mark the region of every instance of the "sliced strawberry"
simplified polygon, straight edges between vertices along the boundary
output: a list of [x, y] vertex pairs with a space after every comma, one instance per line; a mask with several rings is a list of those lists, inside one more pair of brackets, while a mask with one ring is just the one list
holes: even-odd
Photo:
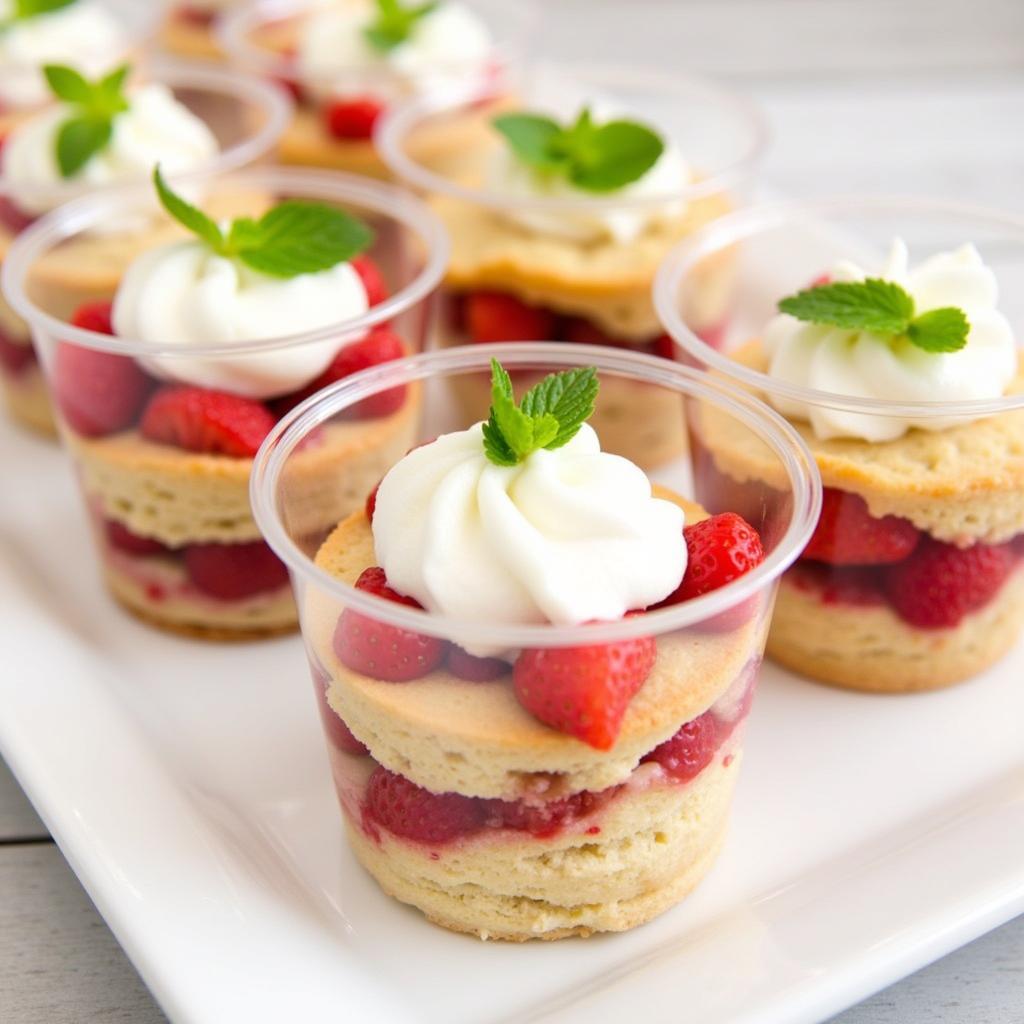
[[694, 778], [710, 764], [720, 744], [719, 725], [713, 714], [709, 711], [686, 723], [672, 736], [642, 758], [642, 762], [658, 762], [665, 772], [678, 781], [685, 782]]
[[78, 434], [90, 437], [100, 437], [126, 429], [135, 423], [154, 383], [131, 357], [81, 347], [70, 343], [59, 343], [56, 350], [54, 370], [54, 393], [56, 402], [66, 422]]
[[171, 445], [188, 451], [241, 458], [252, 458], [276, 422], [271, 413], [261, 402], [223, 392], [187, 385], [162, 387], [150, 399], [143, 413], [140, 428], [144, 437], [155, 442]]
[[925, 536], [909, 558], [885, 570], [884, 585], [890, 603], [899, 616], [910, 625], [922, 629], [954, 628], [968, 614], [981, 608], [997, 594], [1014, 568], [1015, 557], [1010, 543], [994, 546], [979, 544], [963, 549]]
[[139, 535], [131, 531], [123, 524], [115, 520], [105, 520], [104, 529], [108, 543], [113, 547], [123, 552], [136, 556], [145, 556], [170, 553], [171, 549], [156, 539]]
[[451, 793], [436, 794], [378, 765], [367, 783], [365, 802], [366, 813], [374, 821], [393, 834], [417, 842], [431, 844], [442, 844], [473, 833], [483, 828], [486, 809], [486, 801]]
[[365, 513], [372, 526], [376, 503], [377, 494], [381, 483], [377, 483], [367, 497], [365, 504]]
[[388, 298], [389, 292], [380, 269], [375, 262], [367, 255], [358, 255], [351, 260], [351, 266], [360, 277], [367, 295], [368, 302], [371, 307], [379, 304]]
[[920, 532], [907, 520], [891, 515], [876, 517], [871, 515], [863, 498], [856, 494], [832, 488], [824, 488], [822, 512], [814, 532], [802, 556], [835, 565], [871, 565], [896, 563], [908, 557], [920, 540]]
[[451, 673], [461, 679], [476, 682], [490, 681], [509, 674], [513, 668], [509, 663], [499, 658], [491, 657], [480, 657], [472, 655], [453, 642], [448, 649], [447, 667]]
[[599, 792], [582, 791], [560, 799], [534, 802], [521, 800], [515, 801], [491, 800], [488, 805], [487, 824], [495, 828], [506, 828], [529, 833], [538, 838], [549, 838], [559, 833], [566, 825], [585, 817], [602, 807], [617, 792], [619, 787], [613, 787]]
[[113, 303], [105, 300], [98, 300], [83, 303], [76, 309], [70, 321], [72, 325], [79, 328], [109, 335], [115, 334], [112, 322]]
[[495, 291], [478, 291], [465, 295], [463, 311], [466, 329], [471, 341], [478, 343], [549, 340], [555, 336], [556, 326], [556, 316], [548, 310], [528, 304], [509, 294]]
[[222, 600], [240, 600], [257, 594], [277, 590], [288, 583], [287, 569], [264, 541], [258, 541], [229, 544], [214, 543], [189, 545], [184, 550], [184, 562], [191, 582], [199, 590], [209, 596]]
[[524, 708], [548, 726], [602, 750], [610, 749], [615, 743], [629, 702], [647, 679], [656, 658], [656, 644], [653, 638], [644, 637], [615, 643], [567, 648], [526, 649], [520, 654], [513, 668], [513, 679], [517, 697]]
[[[445, 657], [445, 643], [440, 639], [419, 634], [379, 622], [351, 609], [346, 609], [339, 618], [333, 638], [334, 650], [341, 662], [355, 671], [387, 682], [403, 682], [422, 677], [439, 666]], [[415, 599], [400, 594], [389, 587], [382, 568], [374, 566], [364, 570], [356, 582], [356, 588], [393, 602], [421, 608]]]
[[383, 104], [371, 96], [359, 96], [331, 101], [324, 108], [323, 115], [325, 127], [333, 137], [343, 140], [367, 140], [372, 138], [374, 127], [384, 108]]

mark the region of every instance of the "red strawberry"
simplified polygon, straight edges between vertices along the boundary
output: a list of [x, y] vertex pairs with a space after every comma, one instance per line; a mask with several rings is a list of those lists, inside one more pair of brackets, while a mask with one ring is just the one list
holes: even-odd
[[653, 638], [644, 637], [609, 644], [562, 648], [527, 649], [520, 654], [513, 668], [513, 679], [517, 697], [524, 708], [547, 725], [602, 750], [610, 749], [616, 741], [629, 702], [647, 679], [656, 658], [656, 645]]
[[558, 833], [566, 824], [588, 815], [606, 803], [619, 787], [599, 792], [582, 791], [563, 798], [538, 802], [492, 800], [488, 810], [487, 823], [493, 827], [511, 829], [528, 832], [539, 838], [548, 838]]
[[757, 531], [740, 516], [732, 512], [719, 514], [684, 528], [688, 559], [684, 577], [676, 591], [660, 604], [672, 604], [691, 599], [719, 588], [743, 575], [761, 563], [765, 556]]
[[351, 259], [351, 266], [359, 276], [366, 292], [369, 305], [374, 306], [388, 299], [388, 289], [378, 265], [369, 256], [360, 255]]
[[719, 726], [712, 712], [708, 711], [697, 718], [686, 723], [671, 737], [655, 748], [642, 758], [642, 762], [658, 762], [669, 776], [683, 782], [693, 779], [710, 764], [719, 746]]
[[8, 375], [16, 377], [29, 367], [37, 364], [35, 349], [30, 341], [18, 342], [11, 340], [0, 330], [0, 366]]
[[[404, 346], [396, 334], [387, 326], [376, 326], [363, 339], [348, 344], [341, 348], [325, 371], [313, 381], [301, 390], [276, 400], [273, 407], [278, 416], [282, 416], [310, 396], [330, 385], [368, 367], [403, 358], [405, 354]], [[349, 410], [351, 417], [360, 419], [386, 416], [398, 410], [405, 400], [406, 385], [400, 385], [364, 399]]]
[[882, 570], [869, 566], [830, 566], [820, 562], [799, 560], [787, 573], [787, 580], [801, 589], [816, 593], [823, 603], [834, 605], [848, 604], [867, 607], [885, 604], [885, 598], [881, 590]]
[[[334, 650], [343, 664], [357, 672], [388, 682], [403, 682], [422, 677], [439, 666], [445, 657], [445, 645], [442, 640], [405, 630], [379, 622], [351, 609], [346, 609], [339, 618], [333, 638]], [[383, 570], [375, 566], [364, 570], [356, 582], [356, 588], [393, 602], [421, 608], [415, 599], [398, 593], [388, 586]]]
[[369, 753], [368, 748], [355, 737], [339, 714], [328, 704], [327, 692], [330, 682], [329, 678], [316, 664], [311, 662], [310, 667], [319, 711], [328, 742], [342, 752], [359, 756]]
[[621, 348], [632, 348], [636, 346], [627, 339], [611, 336], [591, 321], [580, 317], [572, 317], [567, 320], [563, 332], [564, 339], [570, 343], [598, 345]]
[[871, 515], [863, 498], [856, 494], [827, 487], [823, 493], [822, 512], [813, 535], [803, 553], [804, 558], [814, 559], [834, 565], [864, 565], [887, 564], [898, 562], [909, 556], [916, 546], [920, 537], [918, 530], [907, 520], [891, 515], [876, 517]]
[[100, 437], [123, 430], [134, 424], [152, 388], [152, 381], [131, 357], [91, 349], [68, 343], [61, 343], [57, 346], [54, 369], [54, 391], [56, 403], [69, 426], [80, 435], [91, 437]]
[[188, 451], [242, 458], [252, 458], [275, 423], [274, 417], [261, 402], [227, 393], [187, 385], [162, 387], [150, 399], [143, 413], [140, 429], [144, 437], [156, 442], [171, 445]]
[[467, 332], [471, 341], [477, 343], [548, 340], [555, 336], [556, 318], [550, 311], [530, 305], [507, 293], [492, 291], [478, 291], [468, 294], [465, 298], [463, 313]]
[[23, 210], [9, 198], [3, 195], [0, 199], [0, 220], [12, 233], [17, 234], [33, 223], [37, 217]]
[[105, 520], [104, 527], [108, 543], [113, 547], [126, 553], [137, 556], [143, 556], [168, 553], [171, 549], [156, 539], [139, 535], [131, 531], [123, 524], [115, 520]]
[[325, 126], [333, 137], [344, 140], [367, 140], [372, 138], [374, 127], [384, 108], [380, 102], [368, 95], [351, 98], [334, 100], [325, 106], [323, 114]]
[[379, 765], [368, 780], [365, 798], [366, 813], [370, 818], [395, 835], [421, 843], [442, 844], [475, 832], [483, 827], [487, 802], [453, 793], [436, 794]]
[[653, 344], [655, 354], [674, 362], [676, 357], [675, 350], [675, 343], [671, 336], [667, 333], [663, 333], [656, 338]]
[[964, 616], [981, 608], [999, 591], [1014, 567], [1015, 560], [1010, 544], [992, 546], [978, 543], [964, 550], [925, 536], [910, 557], [885, 570], [884, 586], [890, 603], [901, 618], [912, 626], [923, 629], [952, 628], [959, 624]]
[[275, 590], [286, 585], [288, 581], [287, 569], [264, 541], [228, 544], [214, 543], [189, 545], [184, 550], [184, 561], [191, 583], [203, 593], [221, 600], [240, 600], [256, 594]]
[[365, 513], [368, 520], [372, 524], [380, 482], [377, 483], [367, 497], [365, 504]]
[[458, 645], [453, 643], [448, 650], [447, 667], [451, 673], [461, 679], [476, 682], [490, 681], [501, 677], [511, 672], [511, 666], [501, 658], [473, 656]]
[[110, 335], [114, 335], [112, 320], [113, 302], [100, 300], [82, 303], [74, 313], [70, 321], [73, 326], [80, 328]]

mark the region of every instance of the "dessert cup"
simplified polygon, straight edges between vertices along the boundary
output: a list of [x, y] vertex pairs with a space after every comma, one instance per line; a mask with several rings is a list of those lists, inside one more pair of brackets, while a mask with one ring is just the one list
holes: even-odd
[[[476, 346], [429, 353], [360, 374], [324, 392], [277, 426], [260, 450], [252, 477], [252, 502], [260, 529], [291, 572], [337, 793], [353, 851], [383, 890], [442, 926], [488, 939], [553, 939], [636, 927], [680, 901], [708, 871], [721, 845], [742, 752], [743, 724], [751, 701], [778, 576], [802, 548], [817, 516], [820, 486], [806, 448], [780, 417], [740, 392], [660, 359], [601, 347], [524, 343]], [[516, 626], [460, 620], [381, 599], [351, 585], [376, 558], [374, 538], [364, 509], [328, 529], [305, 493], [299, 459], [307, 438], [345, 416], [345, 409], [389, 388], [422, 386], [424, 395], [416, 441], [470, 425], [464, 410], [448, 399], [460, 377], [485, 373], [492, 356], [504, 365], [520, 393], [522, 378], [584, 366], [595, 366], [602, 388], [614, 377], [677, 395], [689, 430], [699, 425], [689, 414], [708, 402], [762, 450], [786, 482], [778, 489], [752, 479], [738, 495], [753, 508], [768, 557], [755, 569], [720, 589], [677, 605], [606, 623]], [[540, 723], [517, 701], [509, 662], [522, 652], [600, 645], [642, 636], [657, 644], [649, 676], [628, 705], [617, 740], [601, 750]], [[428, 671], [420, 661], [403, 683], [389, 682], [352, 670], [341, 618], [354, 615], [394, 628], [430, 647]], [[683, 505], [690, 523], [705, 515], [692, 500], [688, 475], [702, 473], [701, 464], [680, 464], [651, 478], [657, 491]], [[383, 822], [373, 803], [383, 787], [414, 795], [409, 818]], [[469, 658], [466, 647], [502, 653], [500, 658]], [[664, 757], [670, 739], [686, 751], [673, 761]]]
[[[419, 156], [421, 139], [470, 114], [489, 93], [472, 87], [457, 97], [424, 98], [395, 109], [382, 123], [378, 142], [385, 160], [399, 178], [426, 194], [452, 237], [452, 259], [444, 283], [445, 310], [439, 340], [444, 347], [479, 341], [552, 340], [601, 344], [648, 353], [672, 355], [652, 307], [651, 290], [657, 266], [675, 243], [740, 203], [766, 138], [759, 114], [742, 98], [710, 82], [674, 74], [568, 65], [555, 67], [539, 65], [509, 81], [506, 107], [574, 117], [581, 107], [593, 102], [651, 123], [690, 165], [690, 181], [681, 173], [677, 186], [631, 195], [573, 192], [569, 195], [511, 194], [491, 181], [492, 162], [506, 143], [493, 127], [456, 170], [432, 168]], [[654, 466], [681, 453], [685, 436], [676, 396], [664, 392], [656, 400], [647, 389], [621, 380], [603, 393], [604, 407], [593, 424], [603, 438], [642, 467]], [[702, 270], [699, 327], [710, 338], [719, 328], [730, 275], [730, 255], [726, 252]], [[641, 225], [633, 237], [570, 237], [560, 227], [576, 218], [638, 218]], [[507, 298], [527, 307], [535, 334], [523, 337], [507, 317], [495, 316], [497, 331], [480, 323], [477, 307]], [[483, 416], [489, 393], [468, 379], [460, 396], [470, 416]]]
[[[196, 169], [193, 175], [207, 175], [230, 171], [258, 161], [268, 155], [283, 130], [289, 114], [289, 103], [278, 90], [257, 79], [210, 69], [167, 62], [153, 62], [146, 67], [147, 79], [167, 85], [180, 103], [205, 122], [217, 139], [220, 151], [215, 159]], [[52, 436], [56, 433], [50, 400], [31, 340], [28, 325], [12, 311], [5, 299], [0, 296], [0, 383], [10, 416], [22, 425]], [[82, 237], [75, 249], [65, 248], [51, 266], [54, 285], [72, 306], [92, 296], [113, 292], [124, 268], [148, 238], [130, 228], [125, 231], [109, 231], [100, 236]], [[74, 180], [56, 187], [45, 184], [20, 188], [15, 197], [0, 168], [0, 263], [4, 260], [15, 238], [36, 219], [18, 206], [17, 200], [28, 201], [32, 209], [54, 208], [93, 189]]]
[[[906, 240], [914, 264], [971, 241], [999, 284], [998, 306], [1019, 338], [1024, 328], [1020, 286], [1024, 254], [1024, 219], [988, 210], [926, 200], [882, 197], [780, 204], [736, 213], [709, 227], [672, 254], [660, 272], [656, 288], [657, 309], [682, 358], [736, 382], [780, 408], [795, 409], [788, 416], [814, 454], [823, 479], [828, 523], [816, 531], [811, 548], [783, 578], [767, 648], [771, 657], [815, 680], [856, 690], [894, 692], [926, 690], [961, 682], [995, 663], [1017, 640], [1024, 624], [1024, 374], [1019, 373], [1005, 394], [989, 399], [908, 402], [846, 395], [804, 387], [769, 375], [767, 356], [758, 335], [775, 313], [777, 301], [818, 281], [841, 258], [874, 269], [895, 237]], [[778, 477], [710, 406], [701, 416], [707, 428], [700, 458], [706, 468], [698, 498], [712, 505], [754, 478], [773, 488]], [[729, 327], [718, 350], [701, 339], [695, 322], [702, 269], [726, 251], [734, 252], [736, 272], [728, 298]], [[807, 417], [851, 417], [878, 437], [896, 420], [918, 424], [893, 439], [868, 441], [854, 436], [820, 437]], [[849, 532], [889, 537], [885, 559], [861, 565], [849, 549]], [[951, 592], [927, 562], [948, 564], [945, 573], [962, 572], [962, 585]]]
[[[430, 324], [431, 300], [447, 253], [442, 228], [418, 200], [391, 187], [321, 172], [280, 169], [257, 169], [202, 180], [204, 208], [224, 216], [259, 216], [277, 199], [300, 199], [341, 207], [376, 228], [375, 242], [368, 252], [392, 293], [362, 315], [291, 336], [204, 345], [147, 342], [74, 326], [67, 321], [81, 299], [109, 300], [119, 282], [109, 263], [96, 260], [97, 272], [69, 289], [60, 271], [83, 246], [114, 245], [102, 230], [113, 218], [132, 219], [140, 236], [133, 250], [189, 236], [160, 210], [151, 189], [139, 187], [82, 198], [39, 220], [15, 241], [4, 267], [4, 289], [15, 312], [28, 323], [55, 401], [57, 420], [79, 480], [86, 509], [94, 524], [100, 562], [109, 591], [127, 610], [158, 626], [190, 635], [227, 639], [255, 637], [294, 629], [297, 619], [286, 573], [261, 540], [248, 501], [248, 479], [260, 432], [246, 455], [242, 446], [162, 443], [144, 424], [161, 395], [181, 390], [231, 398], [241, 362], [271, 372], [315, 344], [327, 357], [385, 327], [404, 351], [421, 349]], [[411, 388], [359, 409], [350, 422], [339, 422], [312, 438], [297, 458], [309, 489], [309, 513], [329, 523], [357, 505], [384, 468], [409, 446], [415, 427], [420, 393]], [[287, 395], [269, 401], [247, 400], [245, 416], [267, 431], [280, 411], [296, 401]]]
[[[320, 0], [255, 0], [224, 15], [217, 23], [220, 45], [233, 65], [279, 83], [297, 99], [295, 114], [279, 145], [280, 162], [334, 169], [380, 178], [391, 177], [372, 136], [379, 112], [412, 95], [446, 90], [478, 78], [499, 83], [508, 64], [524, 51], [526, 40], [536, 19], [533, 0], [472, 0], [467, 4], [486, 26], [493, 38], [493, 57], [483, 66], [439, 59], [429, 75], [414, 79], [384, 64], [352, 66], [327, 74], [313, 73], [303, 67], [298, 55], [298, 42], [307, 20], [325, 6]], [[487, 111], [482, 108], [444, 125], [444, 130], [421, 135], [419, 155], [433, 166], [458, 166], [466, 149], [477, 146]], [[338, 118], [337, 104], [363, 105], [353, 118]]]

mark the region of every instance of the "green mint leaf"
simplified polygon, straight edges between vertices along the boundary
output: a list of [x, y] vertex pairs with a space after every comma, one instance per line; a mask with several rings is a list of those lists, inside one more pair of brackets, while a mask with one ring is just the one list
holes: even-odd
[[285, 278], [322, 271], [349, 260], [370, 246], [374, 234], [365, 224], [343, 211], [327, 205], [290, 199], [273, 208], [258, 221], [243, 219], [233, 224], [228, 236], [228, 247], [242, 262], [263, 273]]
[[220, 228], [210, 217], [175, 193], [167, 184], [158, 165], [153, 172], [154, 184], [161, 203], [168, 214], [196, 235], [216, 252], [222, 254], [226, 253], [225, 240]]
[[549, 375], [527, 392], [520, 406], [516, 407], [511, 381], [508, 374], [497, 360], [492, 360], [492, 400], [489, 419], [483, 426], [484, 448], [489, 459], [498, 465], [515, 466], [539, 449], [555, 449], [567, 443], [578, 431], [580, 426], [592, 412], [598, 388], [596, 372], [593, 368], [577, 369]]
[[93, 86], [74, 68], [62, 65], [46, 64], [43, 69], [47, 83], [54, 96], [69, 103], [87, 106], [91, 104], [93, 97]]
[[855, 330], [864, 330], [890, 337], [905, 334], [914, 315], [913, 298], [898, 283], [876, 278], [870, 278], [860, 282], [830, 283], [807, 289], [780, 301], [778, 305], [779, 310], [801, 320]]
[[61, 176], [68, 179], [78, 172], [94, 154], [98, 153], [109, 143], [112, 132], [112, 126], [108, 120], [85, 117], [72, 118], [64, 122], [58, 131], [56, 139], [56, 157]]
[[544, 170], [554, 170], [563, 165], [566, 158], [557, 151], [564, 131], [552, 118], [531, 114], [506, 114], [493, 118], [492, 125], [503, 135], [518, 158], [523, 162], [533, 167]]
[[563, 126], [548, 116], [526, 112], [497, 116], [491, 123], [506, 139], [515, 154], [522, 162], [535, 169], [564, 175], [573, 185], [586, 191], [600, 193], [614, 191], [640, 178], [652, 168], [664, 151], [665, 145], [660, 136], [649, 127], [633, 121], [620, 119], [601, 124], [596, 123], [589, 108], [584, 107], [571, 125]]
[[555, 435], [541, 447], [552, 449], [561, 447], [574, 437], [583, 423], [593, 414], [594, 406], [599, 387], [596, 370], [592, 367], [568, 370], [548, 376], [528, 391], [520, 405], [525, 414], [532, 417], [549, 415], [557, 421], [558, 429]]
[[908, 327], [906, 335], [910, 342], [923, 350], [934, 353], [956, 352], [966, 345], [970, 327], [967, 317], [961, 309], [954, 307], [943, 307], [926, 312], [914, 318]]
[[364, 37], [373, 48], [383, 53], [387, 53], [408, 39], [421, 19], [436, 9], [438, 2], [428, 2], [406, 7], [402, 6], [400, 0], [377, 0], [375, 17], [363, 30]]
[[24, 20], [59, 10], [73, 4], [77, 0], [14, 0], [12, 13], [10, 17], [12, 21]]

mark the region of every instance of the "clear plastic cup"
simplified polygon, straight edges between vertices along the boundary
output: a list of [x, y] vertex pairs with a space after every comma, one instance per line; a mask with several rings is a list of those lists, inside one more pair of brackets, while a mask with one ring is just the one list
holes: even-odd
[[[503, 77], [507, 67], [526, 51], [527, 42], [538, 18], [534, 0], [462, 0], [486, 24], [494, 43], [492, 56], [484, 65], [440, 59], [428, 69], [411, 74], [383, 61], [373, 65], [350, 66], [329, 74], [311, 72], [298, 57], [299, 41], [309, 20], [326, 6], [319, 0], [255, 0], [226, 14], [217, 24], [221, 46], [235, 66], [279, 83], [298, 100], [291, 127], [281, 140], [279, 155], [282, 163], [324, 167], [384, 178], [390, 176], [375, 143], [372, 132], [381, 112], [411, 96], [441, 92], [473, 82], [493, 88]], [[457, 163], [466, 147], [474, 144], [480, 127], [479, 111], [424, 140], [423, 155], [435, 164]]]
[[[933, 255], [973, 243], [999, 283], [999, 306], [1019, 338], [1024, 337], [1024, 218], [981, 208], [915, 198], [877, 197], [786, 203], [747, 209], [716, 222], [678, 248], [663, 265], [656, 287], [656, 307], [681, 359], [727, 377], [786, 412], [816, 457], [825, 485], [825, 515], [808, 551], [783, 578], [767, 652], [779, 661], [819, 681], [860, 690], [899, 692], [928, 689], [963, 681], [994, 663], [1019, 639], [1024, 622], [1024, 373], [1003, 396], [984, 400], [907, 402], [847, 396], [786, 383], [767, 374], [767, 358], [758, 339], [780, 300], [818, 281], [842, 258], [877, 273], [896, 237], [907, 241], [912, 269]], [[777, 476], [709, 417], [704, 459], [709, 463], [709, 488], [726, 493], [753, 475], [772, 487]], [[700, 278], [728, 252], [736, 270], [727, 298], [728, 324], [716, 346], [701, 338], [698, 328]], [[870, 441], [848, 436], [822, 440], [809, 425], [811, 415], [858, 424], [876, 438], [892, 420], [912, 420], [918, 426], [895, 439]], [[850, 532], [875, 538], [869, 550], [851, 548]]]
[[[329, 364], [331, 375], [423, 348], [431, 325], [434, 293], [448, 253], [442, 227], [417, 199], [392, 187], [334, 174], [277, 168], [246, 171], [202, 181], [204, 209], [213, 217], [258, 216], [277, 200], [296, 198], [340, 206], [374, 227], [375, 243], [360, 259], [364, 275], [370, 259], [390, 294], [361, 316], [295, 335], [193, 347], [120, 337], [68, 323], [84, 301], [91, 321], [115, 293], [130, 250], [136, 255], [157, 244], [188, 237], [159, 210], [152, 187], [138, 187], [81, 198], [38, 221], [14, 242], [3, 268], [4, 291], [16, 313], [28, 323], [53, 395], [62, 438], [71, 454], [87, 510], [94, 524], [100, 562], [110, 592], [130, 612], [165, 629], [213, 638], [250, 638], [293, 629], [297, 619], [286, 573], [260, 538], [248, 504], [248, 478], [256, 445], [275, 420], [318, 384], [315, 378], [297, 392], [239, 405], [231, 390], [241, 360], [262, 374], [286, 366], [289, 353], [316, 346], [316, 366]], [[320, 432], [297, 458], [306, 465], [307, 482], [335, 507], [356, 507], [382, 471], [409, 446], [416, 426], [420, 395], [412, 388], [361, 406], [354, 420]], [[203, 416], [166, 410], [167, 396], [183, 384], [203, 402], [217, 401], [222, 408], [210, 441]], [[106, 228], [114, 217], [134, 223], [131, 236], [109, 235]], [[339, 461], [347, 466], [345, 477], [336, 475]], [[228, 396], [210, 399], [211, 387]]]
[[[169, 87], [178, 101], [208, 125], [220, 145], [216, 158], [187, 175], [190, 179], [231, 171], [267, 158], [286, 125], [290, 110], [289, 101], [277, 89], [256, 78], [178, 63], [153, 61], [144, 68], [144, 81], [160, 82]], [[16, 422], [47, 435], [56, 435], [52, 407], [32, 344], [28, 325], [0, 297], [0, 385], [9, 414]], [[53, 209], [96, 188], [75, 181], [18, 188], [15, 195], [0, 169], [0, 263], [18, 234], [37, 219], [32, 212], [17, 205], [26, 201], [32, 210]], [[123, 258], [130, 250], [106, 252], [108, 274], [115, 280], [124, 266]], [[124, 182], [109, 187], [123, 188]]]
[[[457, 97], [424, 98], [393, 110], [381, 125], [378, 142], [383, 156], [398, 178], [428, 196], [452, 236], [453, 258], [444, 284], [445, 308], [441, 345], [553, 338], [572, 343], [602, 344], [651, 354], [672, 355], [650, 298], [657, 265], [676, 242], [742, 202], [767, 139], [758, 110], [744, 98], [708, 80], [674, 73], [621, 68], [541, 64], [520, 71], [487, 109], [535, 111], [573, 120], [584, 105], [597, 105], [598, 120], [620, 111], [653, 125], [681, 155], [690, 171], [681, 170], [677, 186], [655, 193], [559, 196], [514, 194], [494, 182], [493, 161], [507, 143], [489, 123], [478, 145], [466, 152], [458, 169], [438, 169], [422, 158], [421, 137], [443, 133], [447, 124], [460, 121], [486, 99], [486, 91], [467, 87]], [[646, 390], [625, 385], [599, 430], [640, 465], [651, 466], [678, 455], [684, 442], [677, 402], [667, 394], [661, 407], [651, 407]], [[701, 329], [710, 336], [717, 329], [730, 273], [728, 258], [706, 272], [701, 283]], [[479, 416], [487, 409], [488, 393], [483, 387], [465, 390], [466, 407]], [[594, 220], [615, 217], [619, 234], [595, 233]]]
[[[720, 848], [742, 750], [743, 723], [749, 710], [778, 577], [803, 547], [819, 511], [820, 486], [806, 447], [782, 418], [738, 390], [666, 361], [602, 347], [520, 342], [432, 352], [363, 373], [321, 393], [276, 427], [257, 456], [251, 483], [254, 513], [266, 540], [290, 569], [340, 805], [354, 852], [386, 891], [446, 927], [496, 939], [551, 938], [633, 927], [673, 905], [699, 881]], [[424, 396], [414, 442], [471, 423], [451, 397], [459, 378], [486, 373], [492, 356], [507, 368], [518, 394], [539, 375], [581, 366], [596, 366], [602, 388], [618, 377], [678, 396], [688, 432], [698, 427], [701, 410], [710, 405], [762, 450], [786, 483], [777, 489], [754, 479], [735, 494], [761, 535], [768, 556], [758, 567], [720, 589], [680, 604], [607, 623], [517, 626], [456, 620], [390, 601], [352, 585], [376, 557], [366, 511], [327, 510], [306, 488], [300, 457], [311, 436], [346, 417], [347, 410], [395, 387], [421, 388]], [[525, 651], [618, 645], [640, 645], [653, 656], [653, 668], [629, 705], [611, 749], [599, 749], [541, 724], [516, 701], [512, 663]], [[693, 521], [700, 513], [689, 501], [700, 491], [705, 465], [687, 458], [652, 475], [663, 496], [682, 501]], [[364, 661], [369, 636], [385, 658], [397, 652], [402, 676]], [[471, 658], [464, 647], [503, 654]]]

